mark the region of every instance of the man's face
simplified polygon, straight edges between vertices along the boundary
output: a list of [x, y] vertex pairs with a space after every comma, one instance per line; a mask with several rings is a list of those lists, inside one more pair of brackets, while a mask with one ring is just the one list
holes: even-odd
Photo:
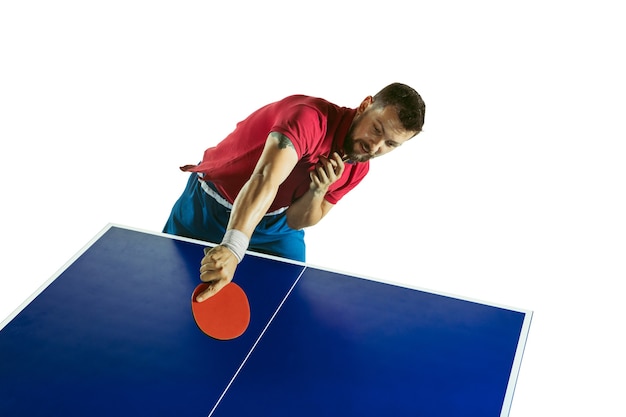
[[363, 162], [375, 157], [383, 155], [397, 148], [417, 133], [405, 130], [400, 121], [394, 107], [390, 106], [382, 108], [374, 105], [371, 97], [367, 97], [360, 105], [344, 143], [344, 152], [353, 162]]

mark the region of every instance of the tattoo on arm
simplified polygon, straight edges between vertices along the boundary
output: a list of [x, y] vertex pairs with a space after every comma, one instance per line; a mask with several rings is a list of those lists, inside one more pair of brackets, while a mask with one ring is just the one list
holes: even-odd
[[288, 137], [280, 133], [276, 132], [272, 132], [271, 131], [270, 136], [277, 138], [279, 142], [278, 145], [279, 149], [284, 149], [288, 147], [295, 149], [292, 142], [291, 141]]

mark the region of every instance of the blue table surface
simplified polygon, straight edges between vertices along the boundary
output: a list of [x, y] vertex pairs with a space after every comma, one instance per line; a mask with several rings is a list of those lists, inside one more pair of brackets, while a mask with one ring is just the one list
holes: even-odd
[[430, 293], [264, 257], [245, 256], [234, 279], [248, 295], [251, 311], [250, 325], [241, 337], [228, 341], [213, 340], [198, 329], [191, 312], [191, 294], [199, 282], [198, 269], [206, 244], [112, 226], [106, 230], [43, 290], [0, 330], [0, 416], [219, 416], [381, 416], [500, 416], [516, 358], [529, 313]]

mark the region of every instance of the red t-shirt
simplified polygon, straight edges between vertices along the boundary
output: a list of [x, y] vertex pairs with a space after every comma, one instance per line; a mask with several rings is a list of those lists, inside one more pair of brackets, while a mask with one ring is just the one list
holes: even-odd
[[[299, 95], [294, 95], [263, 107], [238, 124], [235, 130], [216, 146], [205, 150], [202, 163], [193, 167], [183, 167], [184, 171], [204, 173], [204, 179], [213, 183], [222, 196], [232, 203], [243, 186], [249, 179], [262, 152], [269, 133], [274, 132], [282, 133], [291, 140], [300, 159], [288, 177], [280, 186], [276, 197], [268, 211], [269, 212], [288, 206], [308, 190], [310, 182], [309, 172], [314, 168], [320, 155], [328, 156], [333, 151], [341, 148], [357, 110], [337, 106], [323, 99]], [[335, 204], [364, 178], [369, 169], [369, 162], [353, 164], [346, 164], [342, 177], [330, 186], [325, 198], [328, 202]]]

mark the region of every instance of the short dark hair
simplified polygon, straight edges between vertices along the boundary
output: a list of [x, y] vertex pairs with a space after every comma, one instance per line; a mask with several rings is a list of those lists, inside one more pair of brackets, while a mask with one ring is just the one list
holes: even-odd
[[393, 83], [380, 90], [374, 97], [374, 105], [383, 108], [389, 105], [394, 106], [397, 112], [399, 118], [404, 128], [408, 131], [419, 133], [422, 129], [424, 123], [425, 111], [425, 104], [422, 98], [414, 89], [407, 85], [400, 83]]

